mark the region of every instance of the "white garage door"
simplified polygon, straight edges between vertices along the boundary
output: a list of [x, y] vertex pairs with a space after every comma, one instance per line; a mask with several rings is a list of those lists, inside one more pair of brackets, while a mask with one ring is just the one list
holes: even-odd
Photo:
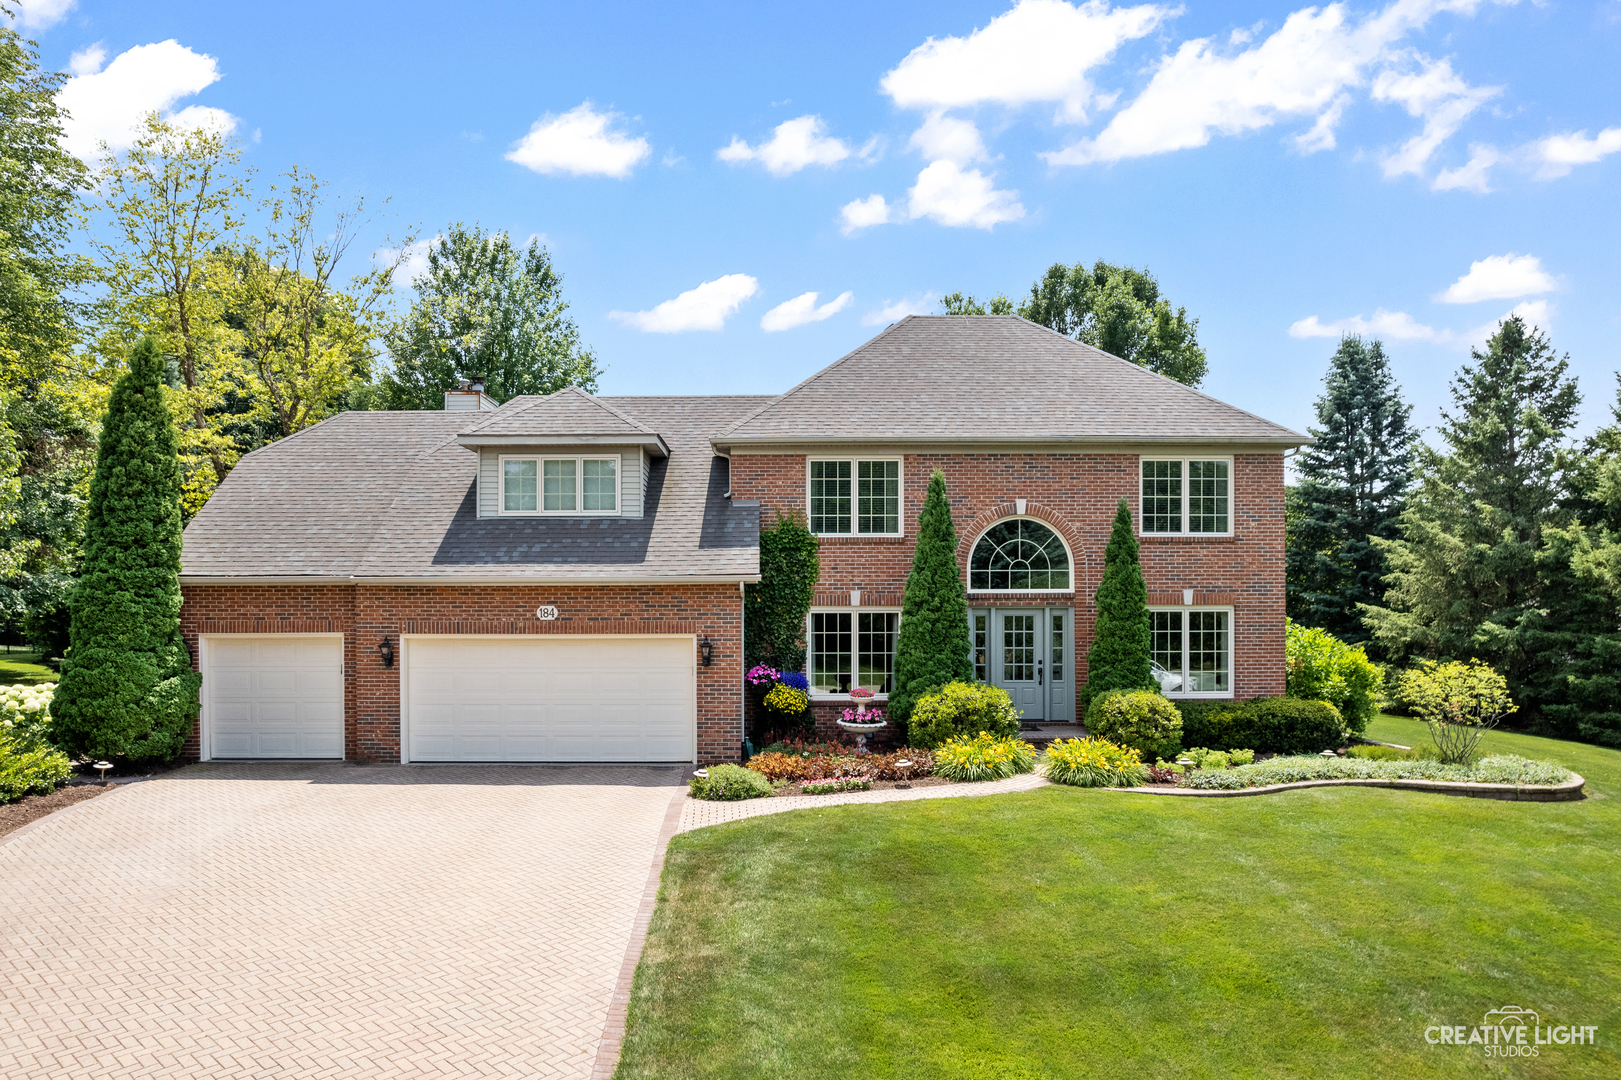
[[339, 636], [260, 635], [204, 638], [204, 683], [210, 756], [214, 758], [249, 758], [342, 759], [344, 742], [343, 638]]
[[404, 651], [409, 761], [688, 762], [695, 754], [695, 649], [691, 638], [430, 638], [408, 637]]

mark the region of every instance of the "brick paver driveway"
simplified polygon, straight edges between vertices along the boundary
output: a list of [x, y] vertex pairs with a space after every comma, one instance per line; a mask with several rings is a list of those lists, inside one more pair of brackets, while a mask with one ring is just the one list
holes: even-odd
[[470, 1076], [589, 1077], [664, 820], [682, 773], [678, 769], [201, 765], [117, 790], [60, 813], [0, 847], [0, 1077], [271, 1077]]

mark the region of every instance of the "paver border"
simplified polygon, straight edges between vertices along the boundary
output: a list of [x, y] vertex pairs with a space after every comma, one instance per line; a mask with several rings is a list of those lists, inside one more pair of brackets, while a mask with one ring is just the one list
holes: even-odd
[[1485, 798], [1507, 801], [1552, 802], [1583, 800], [1585, 780], [1581, 775], [1572, 773], [1572, 779], [1558, 785], [1538, 786], [1523, 786], [1511, 784], [1380, 778], [1342, 778], [1309, 780], [1239, 789], [1196, 789], [1176, 787], [1164, 788], [1146, 786], [1105, 789], [1123, 793], [1189, 797], [1238, 797], [1264, 795], [1305, 788], [1340, 786], [1379, 787], [1426, 791], [1457, 797]]
[[658, 836], [644, 891], [610, 1002], [608, 1013], [591, 1074], [592, 1080], [610, 1080], [616, 1070], [626, 1031], [628, 1009], [635, 972], [641, 957], [657, 900], [667, 848], [679, 827], [688, 790], [684, 782], [673, 795]]

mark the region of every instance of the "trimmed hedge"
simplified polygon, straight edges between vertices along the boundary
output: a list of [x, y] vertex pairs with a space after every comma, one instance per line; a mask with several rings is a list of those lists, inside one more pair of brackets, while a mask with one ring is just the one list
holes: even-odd
[[1183, 721], [1182, 740], [1184, 744], [1223, 750], [1247, 748], [1259, 753], [1282, 754], [1311, 754], [1340, 747], [1346, 738], [1346, 726], [1338, 711], [1330, 703], [1283, 697], [1253, 699], [1247, 702], [1180, 701], [1176, 703]]
[[1020, 732], [1019, 714], [1006, 690], [987, 683], [952, 682], [919, 697], [912, 707], [907, 734], [912, 745], [926, 748], [938, 746], [952, 739], [985, 732], [997, 737], [1012, 738]]
[[1184, 741], [1184, 723], [1175, 705], [1158, 692], [1146, 690], [1114, 690], [1099, 694], [1092, 699], [1086, 713], [1086, 727], [1093, 737], [1135, 749], [1146, 759], [1174, 755]]

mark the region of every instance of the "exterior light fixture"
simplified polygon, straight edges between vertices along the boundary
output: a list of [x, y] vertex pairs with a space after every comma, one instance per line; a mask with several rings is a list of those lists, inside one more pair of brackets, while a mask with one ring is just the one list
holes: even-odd
[[383, 666], [386, 668], [392, 668], [394, 664], [394, 649], [387, 635], [385, 635], [379, 647], [379, 651]]
[[709, 667], [712, 663], [714, 646], [706, 634], [699, 646], [701, 658], [702, 666]]

